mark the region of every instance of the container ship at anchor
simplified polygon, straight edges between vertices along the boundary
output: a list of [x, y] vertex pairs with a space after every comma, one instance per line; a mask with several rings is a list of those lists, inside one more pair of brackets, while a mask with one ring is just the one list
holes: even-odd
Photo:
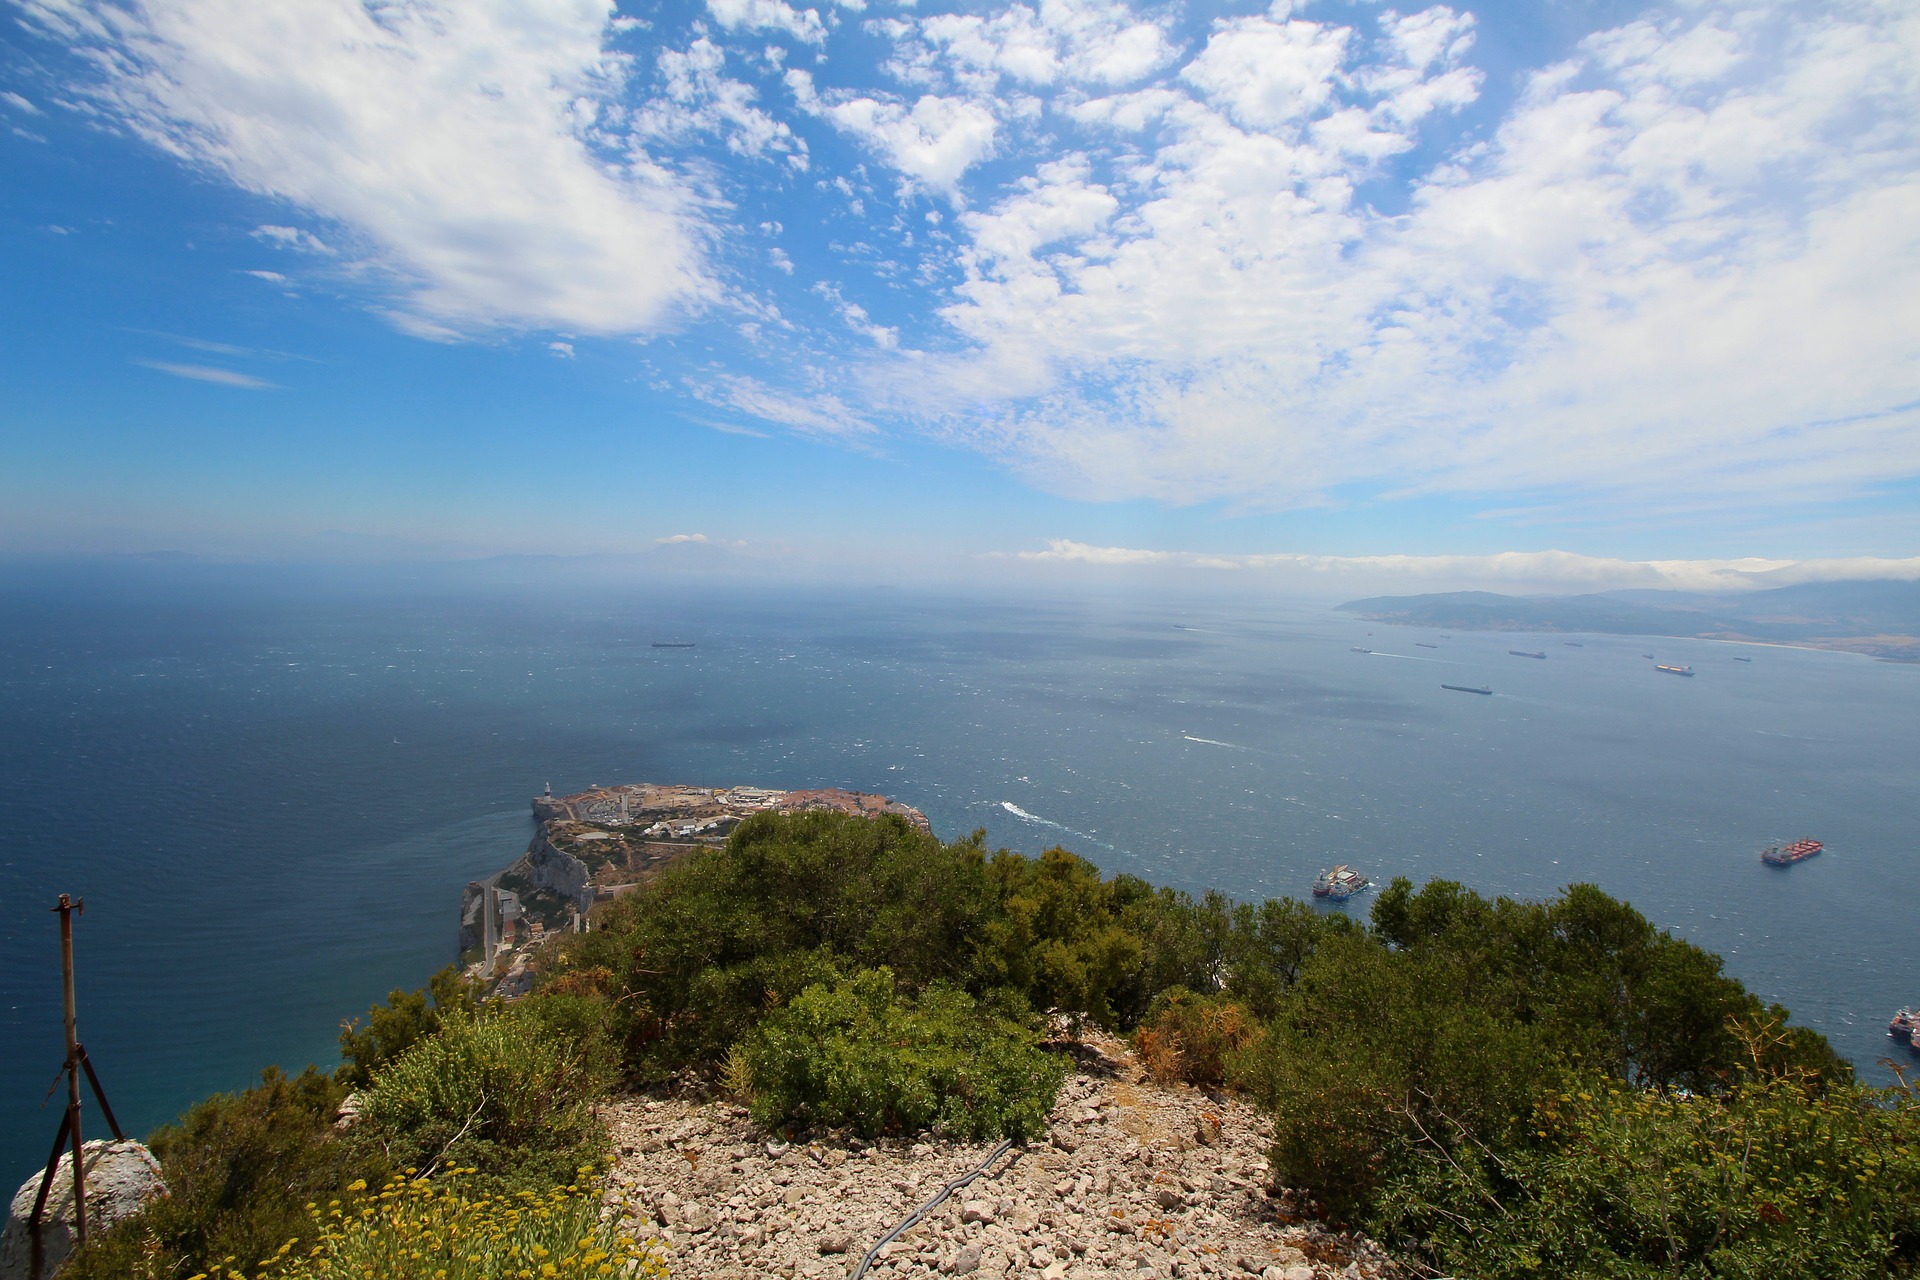
[[1810, 839], [1803, 839], [1787, 844], [1770, 846], [1759, 855], [1764, 863], [1774, 866], [1788, 866], [1807, 859], [1820, 853], [1824, 847], [1822, 841]]

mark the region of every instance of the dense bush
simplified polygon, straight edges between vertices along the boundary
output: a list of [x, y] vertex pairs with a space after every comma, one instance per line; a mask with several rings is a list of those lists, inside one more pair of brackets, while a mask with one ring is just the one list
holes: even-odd
[[543, 990], [584, 981], [575, 975], [608, 974], [610, 1029], [622, 1046], [629, 1080], [654, 1084], [686, 1069], [711, 1074], [768, 1012], [837, 973], [886, 966], [909, 995], [941, 984], [1009, 1009], [1053, 1010], [1116, 1028], [1133, 1027], [1161, 991], [1176, 984], [1204, 993], [1245, 985], [1249, 1007], [1269, 1011], [1320, 939], [1349, 930], [1345, 922], [1290, 903], [1238, 908], [1218, 894], [1201, 900], [1124, 875], [1104, 880], [1091, 864], [1060, 848], [1032, 858], [983, 848], [983, 834], [946, 844], [894, 817], [870, 820], [829, 812], [756, 816], [741, 824], [724, 849], [699, 854], [597, 916], [595, 932], [567, 939]]
[[517, 1280], [521, 1277], [573, 1280], [615, 1276], [628, 1280], [665, 1277], [665, 1265], [655, 1249], [623, 1232], [616, 1217], [601, 1215], [601, 1186], [591, 1179], [552, 1188], [540, 1195], [527, 1190], [512, 1196], [469, 1196], [457, 1178], [438, 1182], [398, 1179], [364, 1201], [315, 1208], [307, 1235], [312, 1244], [290, 1251], [266, 1271], [273, 1280]]
[[396, 1167], [428, 1174], [466, 1165], [488, 1186], [528, 1187], [565, 1182], [577, 1166], [598, 1156], [603, 1137], [590, 1108], [605, 1082], [595, 1077], [589, 1043], [562, 1038], [543, 1024], [537, 1005], [497, 1008], [443, 1019], [437, 1032], [416, 1043], [377, 1073], [361, 1107], [362, 1123], [353, 1131], [356, 1142], [377, 1144]]
[[335, 1075], [353, 1089], [366, 1086], [380, 1068], [438, 1029], [443, 1016], [471, 1015], [477, 1008], [481, 985], [465, 978], [458, 970], [450, 966], [433, 975], [427, 988], [411, 992], [399, 988], [391, 992], [386, 1003], [372, 1007], [364, 1023], [358, 1018], [342, 1024], [339, 1039], [343, 1061]]
[[332, 1123], [345, 1088], [311, 1068], [295, 1079], [269, 1068], [258, 1087], [241, 1093], [216, 1095], [195, 1105], [177, 1123], [155, 1131], [147, 1141], [163, 1168], [170, 1194], [95, 1239], [62, 1270], [64, 1280], [179, 1280], [231, 1256], [243, 1267], [271, 1256], [290, 1238], [305, 1232], [307, 1203], [340, 1197], [356, 1179], [387, 1176], [378, 1150], [356, 1149], [339, 1140]]
[[893, 972], [884, 967], [810, 986], [762, 1022], [744, 1042], [744, 1055], [753, 1117], [767, 1128], [807, 1124], [851, 1128], [867, 1136], [928, 1130], [960, 1138], [1031, 1137], [1040, 1133], [1068, 1067], [1062, 1058], [1039, 1049], [1036, 1034], [951, 987], [932, 987], [910, 1000], [896, 994]]
[[1912, 1273], [1920, 1235], [1920, 1101], [1907, 1092], [1811, 1087], [1806, 1080], [1749, 1078], [1714, 1096], [1629, 1087], [1596, 1078], [1541, 1102], [1536, 1140], [1496, 1149], [1429, 1147], [1382, 1199], [1376, 1220], [1398, 1240], [1417, 1240], [1434, 1266], [1487, 1280], [1543, 1276], [1637, 1279], [1676, 1276], [1724, 1277], [1728, 1280], [1869, 1280]]
[[1224, 995], [1200, 996], [1181, 986], [1160, 993], [1134, 1036], [1135, 1047], [1150, 1075], [1159, 1083], [1184, 1082], [1213, 1090], [1226, 1084], [1234, 1073], [1241, 1055], [1257, 1042], [1263, 1032], [1240, 1002]]

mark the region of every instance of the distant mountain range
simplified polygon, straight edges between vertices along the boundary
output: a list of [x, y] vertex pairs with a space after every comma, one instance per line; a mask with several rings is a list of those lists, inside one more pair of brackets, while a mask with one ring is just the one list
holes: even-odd
[[1512, 596], [1476, 591], [1360, 599], [1338, 607], [1373, 621], [1454, 630], [1549, 631], [1696, 637], [1797, 645], [1853, 651], [1892, 661], [1920, 662], [1920, 581], [1879, 580], [1808, 584], [1742, 593], [1706, 593], [1652, 590], [1630, 590], [1571, 596]]

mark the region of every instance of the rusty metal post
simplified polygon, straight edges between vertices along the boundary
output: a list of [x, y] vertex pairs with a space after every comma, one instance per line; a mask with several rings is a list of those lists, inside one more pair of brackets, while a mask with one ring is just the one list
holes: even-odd
[[77, 1014], [73, 949], [73, 913], [84, 910], [84, 901], [75, 904], [68, 895], [62, 894], [54, 911], [60, 915], [66, 1052], [66, 1070], [68, 1081], [69, 1138], [73, 1155], [72, 1175], [75, 1216], [76, 1252], [87, 1244], [87, 1224], [85, 1208], [85, 1176], [81, 1125], [80, 1050], [77, 1035]]

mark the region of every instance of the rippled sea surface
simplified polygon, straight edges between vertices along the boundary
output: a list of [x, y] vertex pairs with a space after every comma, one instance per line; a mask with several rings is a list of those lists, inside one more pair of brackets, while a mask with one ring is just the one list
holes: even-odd
[[[55, 896], [70, 891], [88, 904], [78, 929], [81, 1033], [128, 1128], [143, 1132], [210, 1091], [243, 1088], [264, 1064], [332, 1063], [338, 1021], [452, 960], [460, 886], [518, 856], [531, 831], [528, 796], [626, 780], [861, 788], [917, 804], [947, 838], [984, 826], [994, 844], [1030, 851], [1061, 843], [1111, 870], [1239, 896], [1300, 895], [1324, 865], [1349, 861], [1373, 877], [1456, 878], [1484, 892], [1536, 897], [1589, 880], [1725, 958], [1730, 972], [1825, 1033], [1873, 1079], [1893, 1008], [1920, 1000], [1920, 670], [1831, 653], [1672, 640], [1418, 632], [1363, 623], [1321, 607], [1262, 601], [1172, 604], [1119, 595], [1041, 603], [875, 591], [772, 592], [608, 583], [453, 585], [443, 580], [135, 567], [11, 573], [0, 585], [0, 1173], [18, 1180], [45, 1158], [59, 1114], [40, 1100], [61, 1061]], [[1783, 872], [1758, 863], [1762, 843], [1804, 835], [1825, 839], [1829, 853]], [[1692, 680], [1655, 673], [1645, 654], [1695, 667]], [[1442, 690], [1442, 683], [1492, 686], [1491, 698]]]

